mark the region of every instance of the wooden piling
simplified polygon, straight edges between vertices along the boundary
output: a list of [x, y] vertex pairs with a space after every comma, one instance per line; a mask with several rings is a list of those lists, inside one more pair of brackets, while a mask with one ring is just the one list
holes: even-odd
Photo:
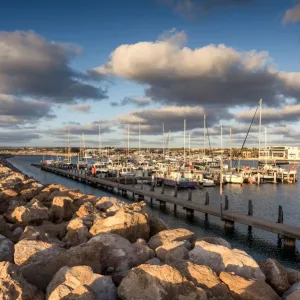
[[[248, 214], [249, 216], [253, 216], [253, 205], [252, 200], [248, 200]], [[248, 227], [248, 231], [251, 232], [252, 232], [252, 226], [249, 225]]]
[[225, 195], [225, 205], [224, 210], [228, 210], [229, 208], [229, 200], [227, 195]]
[[192, 191], [190, 188], [188, 191], [188, 201], [192, 201]]
[[164, 194], [165, 190], [164, 180], [162, 180], [162, 189], [161, 194]]
[[179, 186], [175, 185], [174, 197], [177, 197], [178, 191], [178, 187]]

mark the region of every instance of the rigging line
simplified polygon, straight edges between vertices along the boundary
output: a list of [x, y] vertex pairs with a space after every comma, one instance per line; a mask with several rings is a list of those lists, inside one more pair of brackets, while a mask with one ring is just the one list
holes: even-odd
[[[250, 131], [254, 120], [257, 112], [258, 110], [259, 104], [258, 104], [254, 114], [251, 122], [249, 127], [245, 138], [242, 146], [239, 152], [238, 157], [238, 158], [240, 157], [245, 144]], [[236, 159], [234, 166], [235, 168], [237, 161]]]
[[208, 123], [207, 120], [207, 115], [206, 117], [206, 128], [208, 143], [209, 141], [210, 154], [212, 154], [212, 150], [211, 146], [210, 137], [209, 135], [207, 123]]

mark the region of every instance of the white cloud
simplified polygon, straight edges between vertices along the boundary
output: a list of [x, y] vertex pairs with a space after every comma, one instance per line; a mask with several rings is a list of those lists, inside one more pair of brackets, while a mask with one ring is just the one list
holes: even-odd
[[297, 4], [297, 5], [290, 9], [289, 9], [286, 11], [282, 21], [283, 21], [284, 24], [289, 23], [293, 23], [300, 22], [300, 4]]
[[83, 112], [85, 113], [90, 112], [91, 108], [91, 106], [87, 104], [75, 104], [77, 105], [72, 105], [69, 107], [70, 111], [75, 112]]

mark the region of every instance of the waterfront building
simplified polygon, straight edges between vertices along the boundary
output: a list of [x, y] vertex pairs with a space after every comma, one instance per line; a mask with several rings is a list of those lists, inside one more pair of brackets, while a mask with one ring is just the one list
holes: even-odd
[[269, 146], [265, 148], [260, 150], [260, 158], [263, 159], [274, 159], [278, 160], [282, 159], [291, 160], [300, 160], [300, 152], [299, 147], [281, 146]]

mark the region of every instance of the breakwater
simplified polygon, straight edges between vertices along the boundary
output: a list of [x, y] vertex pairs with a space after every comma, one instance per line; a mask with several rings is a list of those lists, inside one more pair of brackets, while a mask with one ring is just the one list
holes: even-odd
[[300, 273], [294, 270], [286, 269], [273, 259], [257, 262], [245, 252], [237, 249], [231, 249], [231, 245], [223, 238], [198, 237], [190, 230], [182, 228], [172, 229], [154, 215], [144, 201], [138, 203], [126, 204], [114, 198], [83, 194], [77, 189], [72, 189], [56, 184], [44, 185], [2, 164], [0, 167], [1, 199], [1, 237], [0, 241], [1, 271], [0, 281], [2, 294], [8, 299], [84, 299], [127, 299], [251, 299], [274, 299], [285, 299], [289, 295], [296, 294], [300, 279]]

